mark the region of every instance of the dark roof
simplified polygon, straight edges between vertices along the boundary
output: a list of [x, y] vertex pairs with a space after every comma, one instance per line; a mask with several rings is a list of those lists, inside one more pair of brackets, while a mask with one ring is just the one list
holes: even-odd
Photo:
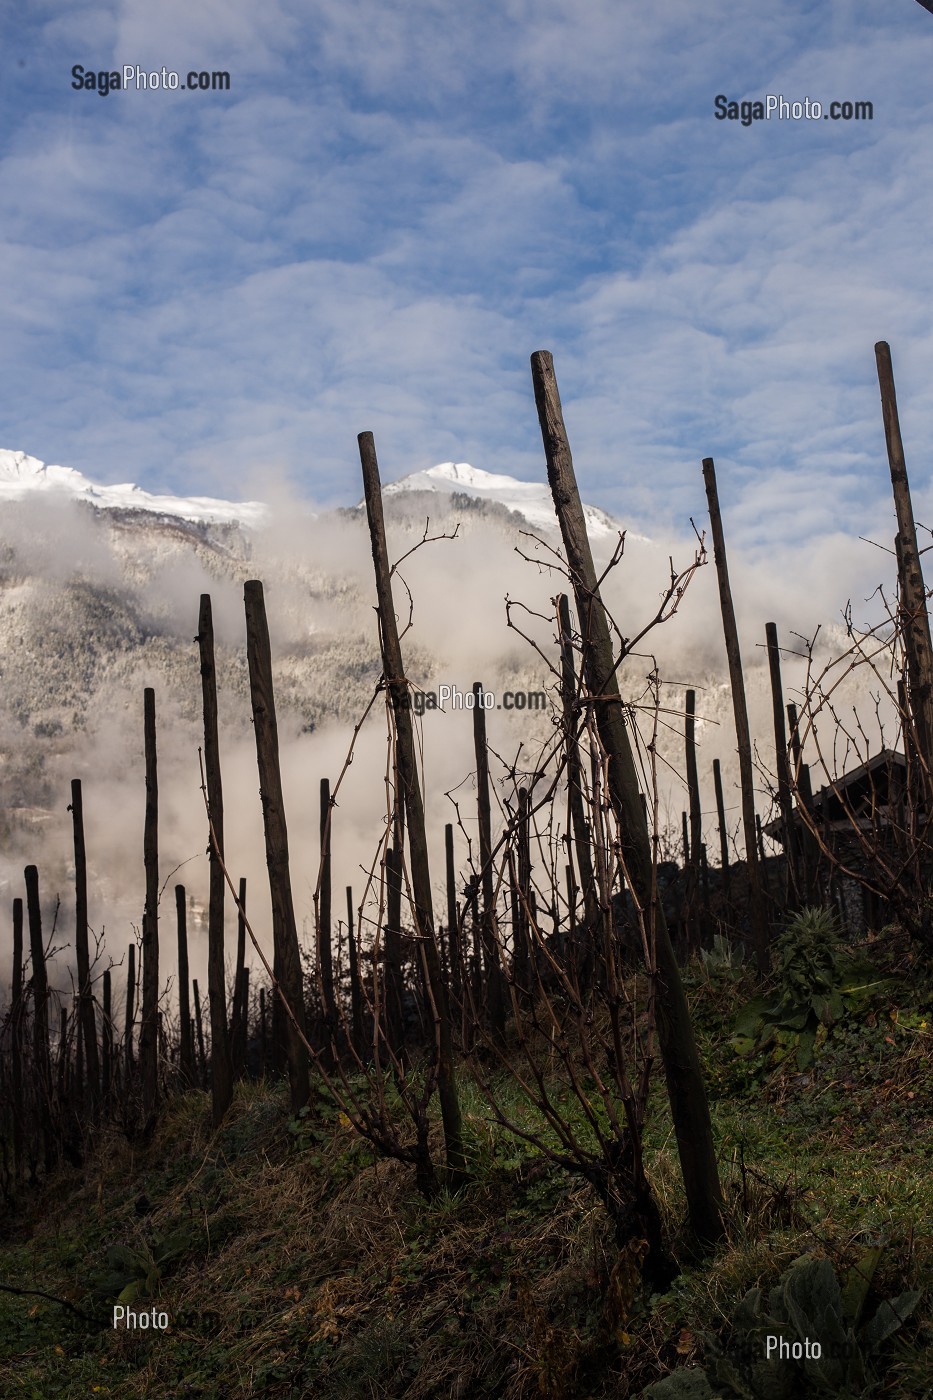
[[[867, 829], [874, 825], [886, 825], [892, 798], [896, 799], [904, 784], [907, 766], [905, 756], [898, 751], [885, 749], [848, 772], [833, 780], [812, 795], [812, 812], [826, 830], [852, 830], [854, 816], [860, 827]], [[764, 833], [773, 839], [781, 840], [783, 823], [779, 816], [763, 827]], [[795, 808], [794, 821], [802, 823], [799, 813]]]

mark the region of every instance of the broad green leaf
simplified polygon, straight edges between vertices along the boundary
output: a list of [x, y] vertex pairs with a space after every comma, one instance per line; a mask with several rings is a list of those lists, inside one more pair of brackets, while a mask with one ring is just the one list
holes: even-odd
[[879, 1246], [863, 1249], [856, 1263], [848, 1270], [842, 1292], [842, 1304], [844, 1317], [853, 1328], [858, 1326], [871, 1283], [883, 1254], [883, 1247]]
[[863, 1335], [869, 1350], [873, 1352], [907, 1320], [916, 1308], [921, 1298], [921, 1293], [917, 1291], [909, 1291], [890, 1301], [886, 1300], [881, 1303], [874, 1316], [864, 1329]]

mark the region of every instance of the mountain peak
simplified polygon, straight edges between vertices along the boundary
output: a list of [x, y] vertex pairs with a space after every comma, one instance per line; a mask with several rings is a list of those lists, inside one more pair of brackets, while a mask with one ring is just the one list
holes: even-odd
[[57, 485], [70, 486], [74, 489], [82, 489], [90, 484], [77, 472], [69, 468], [50, 466], [23, 452], [0, 450], [0, 489], [7, 498], [13, 496], [18, 488], [23, 492], [32, 489], [48, 489]]
[[106, 486], [97, 485], [72, 468], [46, 464], [23, 452], [0, 449], [0, 500], [20, 500], [34, 492], [56, 492], [87, 503], [101, 510], [133, 510], [177, 517], [190, 521], [216, 524], [229, 522], [251, 527], [261, 525], [267, 517], [267, 507], [258, 502], [234, 502], [204, 497], [181, 498], [167, 495], [154, 495], [130, 483]]
[[435, 482], [449, 482], [454, 485], [479, 491], [508, 490], [530, 485], [506, 475], [492, 473], [465, 463], [444, 462], [429, 469], [422, 474]]
[[[38, 492], [53, 493], [83, 501], [101, 511], [130, 511], [176, 517], [190, 522], [215, 524], [232, 523], [256, 529], [268, 519], [268, 508], [260, 502], [235, 502], [205, 497], [181, 497], [152, 494], [131, 483], [115, 485], [97, 485], [75, 469], [47, 464], [23, 452], [0, 449], [0, 500], [20, 500]], [[504, 474], [492, 473], [463, 462], [445, 462], [408, 475], [384, 487], [386, 497], [413, 492], [428, 492], [448, 495], [460, 493], [491, 502], [521, 516], [532, 530], [556, 530], [557, 522], [549, 487], [545, 482], [526, 482]], [[616, 536], [621, 528], [617, 521], [597, 507], [584, 505], [584, 514], [590, 538]]]
[[[424, 470], [412, 473], [385, 486], [383, 494], [390, 495], [424, 491], [448, 494], [458, 492], [490, 501], [521, 515], [533, 529], [553, 530], [558, 527], [550, 490], [544, 482], [525, 482], [507, 475], [488, 472], [466, 463], [445, 462]], [[617, 535], [622, 526], [598, 507], [584, 505], [584, 515], [590, 537]]]

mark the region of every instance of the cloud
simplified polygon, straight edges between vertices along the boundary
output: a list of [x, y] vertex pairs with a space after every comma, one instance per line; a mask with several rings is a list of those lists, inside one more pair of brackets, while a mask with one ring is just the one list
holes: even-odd
[[[910, 460], [922, 463], [933, 429], [924, 394], [933, 343], [922, 309], [931, 290], [925, 251], [932, 213], [928, 73], [933, 37], [920, 11], [870, 16], [841, 1], [820, 11], [786, 0], [765, 14], [689, 6], [481, 4], [459, 12], [428, 0], [400, 7], [321, 0], [310, 14], [294, 4], [148, 8], [134, 2], [30, 20], [23, 39], [60, 79], [7, 91], [8, 135], [0, 169], [7, 190], [2, 283], [13, 331], [0, 351], [9, 389], [0, 424], [3, 440], [107, 481], [134, 479], [151, 488], [263, 495], [263, 473], [283, 474], [320, 502], [356, 499], [356, 432], [374, 429], [387, 478], [449, 457], [528, 478], [543, 473], [527, 356], [544, 345], [554, 351], [581, 482], [587, 497], [654, 531], [678, 529], [703, 509], [698, 460], [714, 454], [735, 493], [729, 503], [749, 545], [812, 539], [835, 527], [867, 533], [885, 493], [883, 446], [870, 347], [881, 336], [892, 341]], [[229, 66], [233, 88], [224, 96], [72, 93], [66, 77], [83, 32], [104, 63]], [[737, 125], [714, 120], [716, 94], [872, 99], [875, 122]]]

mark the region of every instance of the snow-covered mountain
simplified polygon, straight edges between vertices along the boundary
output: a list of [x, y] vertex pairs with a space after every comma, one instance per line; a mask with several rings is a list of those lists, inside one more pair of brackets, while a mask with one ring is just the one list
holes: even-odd
[[262, 524], [268, 515], [267, 507], [258, 502], [233, 502], [203, 497], [178, 497], [152, 494], [130, 483], [105, 486], [97, 485], [73, 468], [45, 464], [27, 453], [0, 449], [0, 501], [20, 500], [36, 492], [55, 493], [82, 501], [97, 509], [111, 511], [141, 511], [176, 517], [197, 523], [234, 523], [253, 528]]
[[[19, 888], [26, 863], [38, 864], [51, 892], [68, 887], [68, 782], [85, 778], [89, 849], [100, 879], [95, 898], [110, 923], [137, 914], [143, 688], [155, 687], [159, 720], [159, 776], [165, 870], [186, 864], [186, 884], [201, 889], [204, 841], [196, 756], [203, 739], [197, 624], [201, 594], [212, 597], [229, 839], [237, 843], [239, 869], [261, 892], [265, 879], [245, 643], [243, 581], [263, 579], [272, 637], [278, 730], [299, 860], [307, 863], [315, 839], [318, 778], [340, 772], [354, 726], [371, 703], [381, 670], [366, 514], [353, 508], [317, 514], [296, 502], [290, 507], [155, 495], [132, 486], [100, 486], [80, 473], [7, 450], [0, 453], [0, 900]], [[522, 598], [534, 611], [548, 640], [553, 576], [515, 553], [523, 529], [556, 534], [556, 520], [541, 507], [542, 492], [468, 468], [443, 491], [434, 472], [424, 482], [411, 478], [386, 491], [385, 512], [393, 556], [407, 559], [399, 596], [410, 585], [416, 621], [405, 641], [406, 673], [420, 691], [451, 684], [467, 694], [477, 677], [494, 695], [543, 693], [554, 680], [540, 656], [506, 624], [505, 596]], [[385, 734], [378, 708], [357, 740], [354, 765], [341, 791], [342, 857], [347, 883], [372, 859], [371, 836], [384, 819]], [[425, 717], [432, 822], [441, 831], [448, 815], [446, 792], [461, 782], [472, 764], [472, 717], [450, 710]], [[506, 705], [490, 722], [510, 754], [551, 738], [549, 714], [513, 714]], [[426, 513], [439, 530], [439, 541], [420, 551]], [[5, 942], [0, 931], [0, 987]]]
[[[95, 509], [110, 512], [140, 511], [205, 524], [236, 524], [253, 530], [267, 523], [269, 508], [259, 501], [235, 502], [205, 497], [183, 497], [155, 495], [131, 483], [105, 486], [96, 484], [72, 468], [46, 464], [26, 453], [0, 449], [0, 500], [20, 500], [36, 492], [58, 493], [84, 502]], [[406, 476], [385, 486], [384, 495], [389, 498], [423, 492], [449, 496], [462, 495], [486, 502], [522, 517], [533, 530], [555, 530], [557, 524], [548, 483], [528, 483], [503, 474], [494, 474], [464, 463], [447, 462]], [[599, 507], [584, 504], [584, 516], [592, 539], [615, 537], [623, 527]]]
[[[277, 653], [277, 699], [283, 728], [306, 734], [355, 721], [370, 699], [380, 668], [377, 633], [373, 626], [370, 548], [364, 513], [354, 508], [318, 514], [296, 502], [289, 511], [248, 502], [152, 494], [134, 485], [103, 486], [68, 467], [47, 465], [23, 452], [0, 450], [0, 841], [6, 808], [37, 810], [55, 799], [57, 756], [87, 751], [92, 731], [135, 703], [144, 685], [156, 685], [161, 701], [196, 730], [200, 700], [197, 654], [192, 639], [200, 593], [210, 591], [214, 601], [218, 672], [246, 727], [247, 679], [242, 644], [242, 584], [247, 577], [265, 580]], [[422, 536], [425, 513], [457, 543], [418, 555], [405, 569], [419, 598], [417, 634], [407, 640], [406, 661], [416, 685], [453, 681], [462, 689], [479, 673], [491, 688], [536, 690], [549, 680], [506, 630], [493, 642], [505, 595], [537, 590], [536, 603], [546, 609], [553, 583], [514, 556], [521, 529], [557, 533], [546, 485], [540, 487], [451, 463], [386, 486], [385, 512], [393, 550], [401, 555]], [[590, 509], [590, 526], [610, 547], [615, 530], [607, 515]], [[461, 613], [465, 595], [473, 598], [475, 624]]]
[[[24, 864], [39, 864], [51, 891], [67, 886], [69, 781], [86, 777], [89, 844], [99, 871], [116, 872], [138, 917], [143, 687], [156, 688], [166, 870], [204, 850], [197, 755], [203, 736], [199, 653], [195, 638], [201, 593], [212, 595], [230, 838], [237, 841], [243, 873], [260, 889], [265, 879], [245, 645], [243, 582], [264, 580], [272, 635], [277, 717], [296, 845], [306, 862], [316, 839], [318, 778], [340, 772], [354, 727], [370, 703], [381, 672], [366, 514], [355, 508], [323, 513], [209, 499], [155, 495], [131, 485], [102, 486], [65, 467], [47, 465], [21, 452], [0, 451], [0, 898], [18, 889]], [[444, 463], [385, 486], [385, 511], [393, 557], [406, 560], [397, 605], [413, 621], [404, 643], [406, 675], [421, 692], [453, 685], [466, 694], [478, 678], [494, 695], [547, 693], [554, 687], [554, 594], [567, 587], [553, 552], [557, 527], [548, 488], [458, 463]], [[735, 744], [715, 576], [703, 569], [681, 612], [631, 655], [620, 675], [623, 692], [646, 725], [653, 723], [648, 674], [665, 677], [656, 747], [662, 820], [679, 839], [684, 738], [677, 719], [687, 685], [699, 695], [697, 734], [707, 842], [718, 841], [710, 765], [720, 759], [730, 827], [738, 826]], [[384, 822], [385, 733], [377, 712], [362, 731], [340, 800], [346, 882], [370, 862], [374, 794]], [[450, 707], [423, 716], [429, 816], [437, 832], [449, 821], [449, 798], [474, 765], [471, 717]], [[629, 532], [630, 551], [601, 587], [611, 614], [633, 633], [653, 617], [669, 581], [667, 549]], [[554, 740], [550, 712], [496, 705], [489, 718], [491, 741], [509, 764], [533, 766], [538, 748]], [[768, 770], [772, 719], [768, 668], [763, 649], [745, 632], [746, 686], [754, 736]], [[584, 507], [595, 553], [608, 563], [619, 526], [604, 511]], [[874, 714], [873, 673], [852, 680], [864, 716]], [[805, 663], [785, 656], [785, 694], [794, 696]], [[204, 887], [203, 863], [185, 872], [191, 889]], [[420, 549], [426, 513], [437, 531], [429, 548]], [[796, 617], [773, 611], [785, 637]], [[768, 815], [767, 778], [762, 777], [759, 807]], [[523, 531], [550, 536], [537, 551]], [[824, 652], [838, 641], [828, 629], [822, 633]]]
[[[522, 516], [533, 529], [556, 529], [556, 519], [550, 490], [546, 482], [534, 483], [523, 482], [509, 476], [487, 472], [465, 463], [446, 462], [426, 470], [413, 473], [385, 486], [383, 494], [390, 497], [407, 492], [429, 492], [449, 495], [462, 494], [488, 501]], [[584, 514], [590, 538], [615, 536], [622, 527], [605, 512], [594, 506], [584, 505]]]

